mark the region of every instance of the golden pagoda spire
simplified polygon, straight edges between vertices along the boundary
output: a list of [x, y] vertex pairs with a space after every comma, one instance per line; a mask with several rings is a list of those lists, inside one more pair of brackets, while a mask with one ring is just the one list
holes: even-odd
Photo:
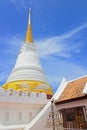
[[29, 12], [28, 20], [28, 24], [27, 31], [25, 39], [25, 43], [33, 43], [32, 31], [31, 20], [31, 9], [30, 8], [28, 14]]

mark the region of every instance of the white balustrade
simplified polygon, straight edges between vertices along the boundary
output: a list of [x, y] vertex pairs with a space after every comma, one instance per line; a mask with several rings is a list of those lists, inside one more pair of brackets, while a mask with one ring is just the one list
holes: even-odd
[[37, 102], [39, 102], [37, 101], [42, 102], [42, 100], [45, 101], [47, 101], [47, 95], [45, 93], [33, 92], [25, 92], [21, 90], [17, 91], [16, 91], [12, 89], [8, 89], [7, 91], [2, 88], [0, 88], [0, 101], [4, 101], [9, 102], [7, 101], [14, 102], [22, 102], [23, 101], [28, 103], [29, 102], [34, 102], [32, 101]]

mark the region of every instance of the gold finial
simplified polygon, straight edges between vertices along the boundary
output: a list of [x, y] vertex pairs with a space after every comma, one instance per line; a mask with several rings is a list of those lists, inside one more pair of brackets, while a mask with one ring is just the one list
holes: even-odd
[[28, 24], [27, 31], [25, 39], [25, 44], [26, 42], [29, 43], [33, 43], [32, 31], [31, 20], [31, 9], [29, 9], [28, 16]]

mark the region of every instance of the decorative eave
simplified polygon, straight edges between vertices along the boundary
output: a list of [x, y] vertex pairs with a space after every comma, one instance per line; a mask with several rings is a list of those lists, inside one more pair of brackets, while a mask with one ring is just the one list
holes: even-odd
[[75, 98], [73, 98], [65, 100], [60, 100], [62, 101], [55, 100], [55, 105], [65, 104], [68, 103], [77, 101], [87, 99], [87, 94], [83, 94], [85, 95]]

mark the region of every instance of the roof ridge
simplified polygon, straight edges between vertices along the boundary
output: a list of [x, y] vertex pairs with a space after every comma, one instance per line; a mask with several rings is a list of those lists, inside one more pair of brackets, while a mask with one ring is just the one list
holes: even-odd
[[68, 83], [81, 79], [87, 77], [87, 75], [83, 75], [83, 76], [76, 78], [72, 80], [66, 82]]

